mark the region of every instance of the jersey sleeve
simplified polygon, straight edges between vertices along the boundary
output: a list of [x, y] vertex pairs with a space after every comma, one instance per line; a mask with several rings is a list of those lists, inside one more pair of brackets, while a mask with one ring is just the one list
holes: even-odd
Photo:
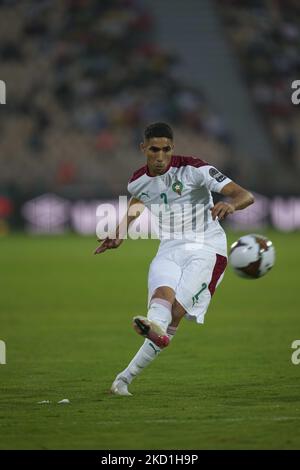
[[130, 182], [129, 181], [127, 188], [127, 190], [130, 195], [131, 196], [138, 200], [139, 200], [139, 197], [138, 197], [140, 193], [138, 190], [138, 188], [134, 183]]
[[128, 193], [132, 196], [134, 196], [134, 194], [133, 185], [130, 183], [128, 183], [127, 188]]
[[194, 176], [195, 183], [201, 186], [207, 186], [208, 190], [213, 192], [220, 193], [224, 186], [233, 181], [225, 175], [221, 173], [218, 169], [210, 165], [206, 165], [196, 169], [198, 170]]

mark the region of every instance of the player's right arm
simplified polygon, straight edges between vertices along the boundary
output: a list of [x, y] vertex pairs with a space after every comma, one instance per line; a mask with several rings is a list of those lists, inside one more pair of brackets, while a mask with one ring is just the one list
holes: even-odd
[[112, 249], [117, 248], [120, 246], [124, 239], [127, 234], [129, 226], [142, 212], [145, 206], [141, 201], [134, 197], [132, 197], [129, 202], [126, 214], [119, 224], [116, 230], [116, 238], [112, 239], [112, 238], [107, 237], [103, 240], [97, 240], [102, 242], [95, 250], [94, 254], [98, 254], [102, 253], [108, 249]]

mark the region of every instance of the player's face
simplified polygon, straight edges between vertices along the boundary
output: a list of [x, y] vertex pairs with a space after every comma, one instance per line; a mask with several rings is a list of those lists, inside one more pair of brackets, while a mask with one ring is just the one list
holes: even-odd
[[153, 176], [163, 174], [166, 170], [171, 160], [174, 147], [173, 141], [171, 139], [164, 137], [155, 137], [145, 141], [141, 145], [141, 149], [147, 158], [147, 164], [151, 175]]

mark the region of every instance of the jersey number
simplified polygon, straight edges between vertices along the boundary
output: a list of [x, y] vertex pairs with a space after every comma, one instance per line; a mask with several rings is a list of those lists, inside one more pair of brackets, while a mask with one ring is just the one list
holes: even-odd
[[167, 195], [166, 193], [161, 193], [160, 195], [161, 199], [163, 199], [164, 204], [168, 205], [166, 204], [168, 204]]
[[163, 198], [163, 202], [165, 205], [165, 209], [166, 211], [170, 211], [170, 207], [168, 203], [167, 194], [165, 193], [161, 193], [160, 196], [162, 200]]

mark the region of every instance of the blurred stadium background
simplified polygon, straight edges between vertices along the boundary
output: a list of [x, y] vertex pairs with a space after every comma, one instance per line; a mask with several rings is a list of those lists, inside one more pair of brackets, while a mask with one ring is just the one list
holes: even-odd
[[[0, 338], [7, 342], [7, 365], [0, 367], [2, 385], [0, 392], [0, 448], [211, 448], [299, 448], [299, 368], [291, 363], [291, 342], [299, 337], [299, 301], [298, 297], [300, 206], [300, 107], [292, 104], [292, 82], [300, 78], [300, 4], [298, 0], [5, 0], [0, 0], [0, 79], [6, 83], [6, 104], [0, 104], [0, 263], [1, 269]], [[176, 345], [134, 384], [134, 411], [126, 402], [105, 394], [113, 379], [141, 343], [129, 327], [131, 315], [145, 312], [147, 267], [158, 245], [153, 241], [128, 241], [117, 251], [106, 253], [100, 259], [91, 256], [95, 245], [96, 207], [103, 201], [116, 201], [119, 195], [126, 195], [127, 182], [133, 171], [145, 163], [138, 149], [144, 126], [159, 119], [169, 122], [175, 130], [176, 153], [205, 158], [256, 195], [256, 204], [226, 220], [230, 243], [241, 233], [253, 231], [269, 234], [277, 249], [277, 265], [267, 277], [254, 283], [241, 281], [229, 271], [208, 315], [207, 328], [199, 329], [187, 323], [178, 334]], [[72, 408], [40, 407], [39, 400], [71, 398]], [[177, 415], [169, 412], [175, 402]]]
[[45, 0], [33, 1], [1, 0], [0, 5], [0, 52], [1, 80], [5, 81], [7, 89], [7, 105], [1, 105], [0, 139], [1, 145], [0, 166], [0, 229], [2, 234], [18, 229], [34, 232], [60, 233], [66, 230], [94, 234], [96, 201], [115, 198], [126, 193], [127, 181], [133, 170], [144, 164], [138, 148], [144, 126], [154, 120], [165, 120], [175, 127], [176, 152], [202, 157], [257, 194], [257, 204], [231, 222], [243, 229], [269, 224], [281, 230], [295, 230], [300, 228], [300, 123], [299, 108], [291, 103], [291, 83], [300, 76], [300, 16], [298, 0], [218, 0], [189, 0], [187, 9], [182, 9], [182, 1], [136, 0]]

